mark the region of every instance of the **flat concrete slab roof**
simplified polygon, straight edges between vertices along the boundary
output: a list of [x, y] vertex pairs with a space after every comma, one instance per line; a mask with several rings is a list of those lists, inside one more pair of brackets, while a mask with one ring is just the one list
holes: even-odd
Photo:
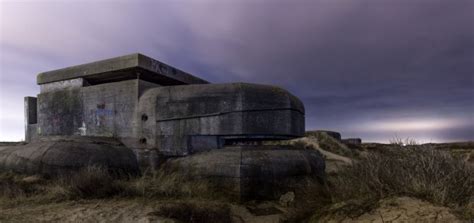
[[205, 84], [209, 82], [199, 78], [173, 67], [141, 54], [136, 53], [128, 55], [84, 64], [46, 72], [38, 74], [37, 79], [37, 83], [41, 85], [42, 84], [78, 78], [83, 78], [92, 84], [97, 84], [118, 81], [138, 78], [162, 85], [198, 84]]

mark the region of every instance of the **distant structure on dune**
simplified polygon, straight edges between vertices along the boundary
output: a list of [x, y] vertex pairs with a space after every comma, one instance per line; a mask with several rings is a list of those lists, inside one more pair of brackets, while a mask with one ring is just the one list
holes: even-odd
[[362, 143], [362, 139], [360, 138], [342, 138], [340, 133], [338, 132], [327, 130], [311, 130], [306, 132], [305, 131], [305, 136], [311, 137], [312, 136], [318, 138], [322, 138], [319, 136], [324, 135], [330, 137], [343, 144], [349, 147], [350, 148], [358, 148]]
[[20, 172], [54, 174], [64, 171], [73, 171], [88, 165], [96, 164], [123, 171], [137, 173], [148, 168], [154, 169], [165, 163], [176, 165], [184, 169], [194, 169], [196, 175], [221, 179], [240, 197], [273, 197], [288, 190], [281, 187], [282, 182], [311, 177], [324, 178], [324, 159], [315, 151], [291, 148], [284, 146], [265, 146], [260, 142], [287, 139], [303, 136], [305, 131], [304, 106], [299, 99], [284, 89], [273, 86], [245, 83], [213, 84], [156, 60], [140, 54], [124, 56], [66, 68], [42, 73], [36, 77], [41, 91], [38, 97], [25, 97], [26, 139], [29, 143], [21, 148], [0, 151], [0, 168], [15, 170]]

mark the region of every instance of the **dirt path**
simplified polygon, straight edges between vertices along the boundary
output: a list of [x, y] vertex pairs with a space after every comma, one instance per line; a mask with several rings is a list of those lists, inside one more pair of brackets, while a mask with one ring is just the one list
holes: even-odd
[[[247, 207], [238, 205], [209, 202], [197, 202], [191, 203], [201, 211], [192, 210], [191, 215], [186, 208], [190, 207], [182, 203], [173, 201], [147, 201], [136, 199], [121, 199], [117, 200], [110, 199], [106, 200], [94, 200], [74, 201], [46, 204], [31, 204], [26, 203], [18, 204], [0, 205], [0, 222], [105, 222], [188, 222], [175, 219], [167, 218], [166, 215], [182, 217], [188, 215], [196, 222], [234, 222], [238, 223], [243, 222], [279, 222], [284, 211], [273, 206], [264, 213], [253, 214]], [[166, 207], [172, 207], [176, 208], [175, 212], [170, 212], [164, 216], [162, 211]], [[170, 206], [172, 203], [180, 205]]]
[[65, 202], [39, 205], [37, 204], [23, 204], [0, 208], [0, 222], [150, 222], [151, 217], [146, 214], [153, 212], [153, 204], [149, 203], [150, 204], [135, 200], [89, 200], [91, 201]]
[[398, 197], [394, 198], [390, 198], [379, 201], [379, 207], [366, 213], [357, 217], [349, 217], [339, 214], [338, 211], [322, 218], [318, 221], [332, 223], [361, 223], [359, 222], [368, 223], [385, 223], [383, 222], [398, 223], [435, 222], [440, 223], [461, 223], [466, 221], [461, 220], [453, 214], [452, 210], [446, 207], [437, 206], [430, 203], [413, 198], [407, 197]]

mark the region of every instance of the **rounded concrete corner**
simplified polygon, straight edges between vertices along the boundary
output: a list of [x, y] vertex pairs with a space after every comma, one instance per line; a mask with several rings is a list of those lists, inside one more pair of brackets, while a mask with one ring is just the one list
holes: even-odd
[[131, 175], [136, 175], [140, 173], [136, 156], [132, 150], [126, 147], [118, 141], [112, 138], [96, 137], [72, 136], [51, 136], [49, 137], [42, 137], [28, 144], [19, 146], [13, 146], [5, 149], [0, 152], [0, 169], [10, 170], [16, 172], [28, 174], [60, 175], [80, 171], [81, 169], [93, 166], [104, 168], [112, 173]]

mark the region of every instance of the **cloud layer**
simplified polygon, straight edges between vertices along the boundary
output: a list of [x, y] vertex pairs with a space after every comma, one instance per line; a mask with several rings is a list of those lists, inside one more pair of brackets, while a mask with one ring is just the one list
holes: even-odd
[[[21, 138], [23, 134], [22, 96], [36, 94], [35, 75], [40, 72], [129, 53], [140, 52], [214, 82], [254, 82], [278, 85], [288, 89], [304, 101], [307, 109], [307, 129], [331, 129], [340, 131], [346, 136], [359, 136], [365, 139], [386, 141], [396, 135], [435, 141], [472, 140], [474, 136], [474, 61], [473, 1], [467, 0], [444, 1], [440, 0], [400, 1], [383, 0], [255, 1], [94, 1], [1, 3], [0, 140], [12, 140]], [[427, 127], [443, 123], [442, 127], [411, 130], [400, 126], [407, 120], [417, 120]]]

